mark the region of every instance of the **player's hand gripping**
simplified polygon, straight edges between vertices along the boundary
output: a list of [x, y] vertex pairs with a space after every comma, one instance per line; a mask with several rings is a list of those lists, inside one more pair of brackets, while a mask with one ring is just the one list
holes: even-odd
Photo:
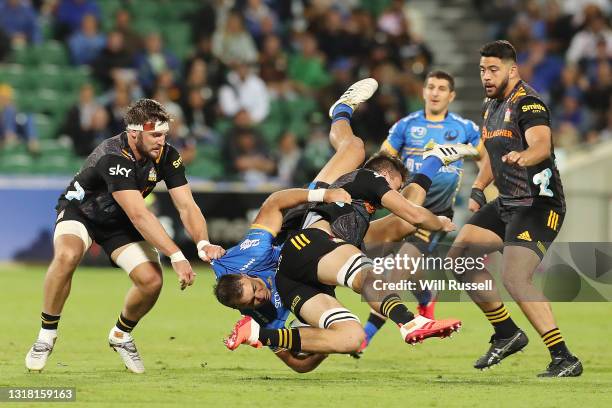
[[328, 203], [341, 202], [345, 203], [350, 204], [352, 199], [349, 193], [341, 188], [336, 189], [327, 189], [324, 196], [324, 202]]
[[526, 166], [526, 160], [523, 156], [523, 152], [512, 151], [501, 157], [503, 163], [505, 163], [511, 165], [515, 165], [523, 167]]
[[198, 250], [198, 255], [202, 261], [206, 262], [210, 262], [212, 260], [218, 259], [225, 254], [225, 250], [220, 246], [212, 244], [209, 244], [204, 246]]
[[443, 226], [441, 231], [447, 232], [451, 232], [456, 230], [456, 226], [448, 217], [444, 216], [438, 216], [439, 219]]
[[184, 290], [187, 286], [191, 286], [195, 279], [196, 274], [193, 270], [188, 260], [184, 260], [176, 262], [172, 262], [171, 264], [174, 270], [178, 276], [181, 290]]

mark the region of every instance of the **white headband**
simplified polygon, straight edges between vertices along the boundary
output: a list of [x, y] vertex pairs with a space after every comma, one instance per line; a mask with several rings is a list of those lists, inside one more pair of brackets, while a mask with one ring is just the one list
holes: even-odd
[[127, 124], [127, 130], [144, 131], [148, 131], [159, 132], [164, 133], [169, 131], [169, 126], [168, 122], [157, 121], [156, 123], [151, 122], [147, 122], [143, 124]]

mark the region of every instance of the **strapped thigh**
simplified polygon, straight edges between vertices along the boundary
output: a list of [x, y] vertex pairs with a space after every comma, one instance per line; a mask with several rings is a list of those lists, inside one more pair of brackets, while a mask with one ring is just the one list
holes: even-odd
[[156, 264], [160, 265], [160, 259], [159, 254], [156, 248], [146, 241], [142, 241], [129, 244], [123, 249], [114, 262], [125, 271], [129, 274], [139, 265], [146, 262], [156, 263]]

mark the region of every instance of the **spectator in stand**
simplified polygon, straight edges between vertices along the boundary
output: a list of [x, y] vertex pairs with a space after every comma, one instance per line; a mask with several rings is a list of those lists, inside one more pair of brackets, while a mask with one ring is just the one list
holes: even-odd
[[0, 26], [8, 35], [14, 45], [29, 44], [37, 44], [41, 42], [42, 38], [36, 12], [31, 5], [23, 0], [5, 0], [5, 3], [0, 3]]
[[285, 185], [290, 186], [294, 185], [294, 178], [296, 170], [302, 156], [302, 152], [297, 143], [295, 134], [287, 130], [279, 139], [277, 151], [277, 175], [280, 182]]
[[104, 108], [95, 101], [95, 92], [92, 84], [87, 83], [81, 86], [79, 96], [79, 101], [68, 112], [66, 116], [60, 133], [66, 135], [72, 140], [74, 152], [80, 157], [84, 157], [88, 156], [104, 137], [103, 129], [106, 129], [108, 122], [108, 117]]
[[553, 112], [553, 124], [560, 127], [565, 125], [575, 129], [581, 139], [586, 135], [591, 125], [591, 122], [588, 113], [581, 103], [581, 97], [579, 93], [570, 91], [564, 95], [561, 105]]
[[207, 83], [209, 83], [212, 88], [217, 88], [224, 83], [226, 75], [226, 68], [216, 56], [212, 52], [212, 41], [210, 37], [202, 37], [197, 41], [195, 52], [187, 61], [185, 65], [185, 72], [189, 73], [191, 69], [191, 66], [196, 60], [201, 59], [206, 63], [207, 79]]
[[56, 35], [59, 40], [63, 40], [71, 34], [79, 29], [84, 16], [90, 14], [94, 16], [98, 22], [101, 18], [101, 13], [97, 3], [93, 0], [61, 0], [56, 11], [56, 16], [55, 20], [56, 24]]
[[68, 40], [68, 44], [73, 64], [80, 65], [90, 64], [96, 59], [103, 49], [106, 41], [104, 35], [98, 31], [98, 23], [94, 14], [86, 14], [83, 18], [80, 30], [72, 34]]
[[612, 105], [611, 103], [612, 95], [612, 64], [606, 60], [599, 61], [597, 68], [597, 74], [596, 78], [592, 79], [588, 88], [585, 93], [585, 98], [587, 105], [592, 111], [594, 125], [596, 129], [603, 129], [607, 123], [607, 113]]
[[38, 136], [35, 129], [32, 117], [30, 114], [18, 112], [13, 102], [13, 90], [8, 84], [0, 84], [0, 149], [4, 146], [12, 146], [21, 143], [26, 144], [28, 151], [33, 154], [38, 154], [40, 149], [38, 141]]
[[135, 75], [132, 58], [125, 48], [123, 34], [118, 31], [112, 31], [108, 34], [105, 48], [101, 52], [92, 64], [93, 75], [107, 88], [112, 86], [116, 77], [123, 78], [128, 77], [133, 78]]
[[268, 153], [269, 149], [266, 147], [258, 133], [252, 128], [241, 126], [235, 128], [228, 136], [228, 140], [224, 150], [224, 158], [227, 165], [229, 174], [238, 174], [241, 180], [251, 184], [258, 184], [268, 181], [270, 176], [275, 172], [275, 164]]
[[563, 61], [560, 56], [553, 55], [549, 55], [547, 51], [547, 43], [544, 41], [534, 40], [529, 43], [526, 50], [518, 54], [519, 71], [522, 79], [531, 85], [537, 91], [545, 97], [551, 87], [558, 82], [560, 77], [563, 66]]
[[153, 99], [160, 103], [168, 112], [172, 119], [179, 119], [183, 122], [184, 114], [182, 108], [178, 104], [171, 100], [169, 96], [168, 89], [162, 87], [158, 87], [153, 95]]
[[243, 11], [244, 19], [246, 28], [257, 44], [261, 45], [263, 39], [265, 35], [276, 32], [277, 28], [277, 19], [271, 8], [262, 0], [247, 0], [246, 5]]
[[208, 88], [189, 88], [186, 93], [187, 98], [186, 103], [183, 108], [185, 115], [185, 120], [193, 136], [199, 141], [204, 141], [214, 143], [218, 142], [216, 133], [212, 129], [215, 124], [215, 108], [214, 104], [211, 100], [212, 96], [212, 91]]
[[170, 123], [170, 127], [167, 136], [166, 141], [176, 148], [180, 154], [185, 165], [191, 164], [196, 156], [196, 142], [189, 129], [184, 123], [182, 117], [174, 117]]
[[551, 109], [554, 110], [561, 101], [566, 94], [570, 93], [577, 95], [581, 98], [588, 87], [588, 81], [581, 74], [577, 66], [571, 65], [566, 65], [561, 72], [560, 81], [553, 86], [550, 91]]
[[238, 11], [233, 11], [228, 14], [225, 25], [218, 27], [212, 38], [212, 50], [214, 55], [225, 64], [229, 65], [238, 60], [249, 63], [254, 63], [257, 59], [257, 49], [252, 37], [245, 29], [242, 15]]
[[320, 24], [316, 29], [316, 38], [320, 49], [326, 56], [327, 60], [332, 61], [341, 57], [350, 57], [358, 54], [360, 43], [357, 37], [346, 31], [345, 27], [346, 23], [345, 19], [341, 13], [337, 8], [329, 8], [324, 15], [320, 16]]
[[259, 57], [260, 76], [267, 86], [271, 99], [275, 99], [284, 98], [291, 99], [295, 97], [295, 91], [293, 86], [287, 75], [288, 63], [288, 57], [282, 48], [281, 39], [275, 35], [268, 35], [263, 42], [263, 47]]
[[129, 54], [131, 58], [134, 58], [143, 47], [143, 43], [142, 38], [132, 27], [131, 15], [127, 9], [118, 9], [115, 15], [115, 23], [113, 30], [122, 34], [125, 51]]
[[242, 110], [246, 110], [254, 123], [260, 123], [269, 114], [269, 97], [266, 86], [262, 79], [254, 73], [251, 66], [245, 61], [234, 63], [234, 69], [228, 73], [226, 84], [221, 87], [219, 91], [219, 101], [221, 112], [228, 117], [232, 117]]
[[332, 81], [325, 67], [325, 57], [319, 50], [316, 38], [311, 34], [305, 32], [300, 35], [299, 40], [299, 47], [300, 51], [290, 56], [289, 60], [288, 75], [296, 84], [300, 91], [317, 90], [329, 84]]
[[585, 28], [577, 33], [572, 40], [566, 55], [567, 62], [571, 64], [577, 64], [581, 59], [588, 58], [595, 58], [597, 55], [598, 42], [604, 41], [607, 56], [612, 56], [612, 31], [608, 26], [605, 16], [600, 11], [589, 15]]
[[122, 85], [115, 87], [114, 97], [106, 107], [109, 119], [108, 128], [112, 136], [117, 135], [125, 130], [124, 116], [128, 109], [132, 101], [129, 88], [127, 85]]
[[544, 13], [546, 28], [546, 37], [549, 51], [556, 55], [563, 55], [568, 48], [574, 32], [571, 22], [571, 15], [563, 14], [558, 0], [547, 0], [545, 7], [546, 13]]
[[173, 102], [180, 102], [182, 95], [182, 90], [181, 86], [177, 82], [174, 72], [170, 70], [164, 70], [158, 75], [156, 83], [156, 89], [161, 88], [165, 90], [167, 94], [169, 99]]
[[151, 95], [157, 80], [157, 76], [163, 72], [169, 70], [175, 73], [179, 73], [179, 59], [170, 51], [164, 49], [162, 39], [159, 33], [151, 33], [146, 36], [145, 43], [145, 50], [138, 58], [136, 64], [138, 70], [140, 83], [146, 94]]

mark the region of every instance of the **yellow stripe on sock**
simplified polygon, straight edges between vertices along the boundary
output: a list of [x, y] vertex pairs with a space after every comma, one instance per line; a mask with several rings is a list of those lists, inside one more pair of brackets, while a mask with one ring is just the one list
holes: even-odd
[[508, 319], [509, 318], [510, 318], [509, 312], [498, 318], [494, 319], [489, 319], [489, 322], [492, 323], [498, 323]]
[[290, 350], [292, 347], [292, 339], [293, 333], [294, 332], [290, 331], [288, 333], [288, 349]]
[[564, 337], [560, 334], [558, 334], [558, 335], [548, 339], [543, 342], [547, 345], [547, 346], [560, 339], [562, 340], [563, 338]]
[[395, 300], [391, 300], [383, 305], [383, 309], [381, 310], [385, 316], [388, 316], [388, 311], [389, 311], [391, 306], [396, 304], [399, 301]]
[[560, 330], [558, 329], [554, 329], [549, 332], [542, 335], [542, 339], [545, 341], [549, 339], [555, 335], [560, 334]]
[[564, 341], [563, 337], [560, 338], [552, 343], [547, 344], [546, 346], [549, 348], [563, 341]]
[[119, 316], [118, 321], [119, 319], [120, 323], [129, 328], [133, 328], [133, 326], [131, 326], [125, 323], [121, 318], [121, 316]]
[[499, 314], [502, 312], [507, 310], [505, 306], [503, 305], [499, 307], [499, 308], [492, 311], [487, 312], [483, 312], [488, 316], [494, 316]]

